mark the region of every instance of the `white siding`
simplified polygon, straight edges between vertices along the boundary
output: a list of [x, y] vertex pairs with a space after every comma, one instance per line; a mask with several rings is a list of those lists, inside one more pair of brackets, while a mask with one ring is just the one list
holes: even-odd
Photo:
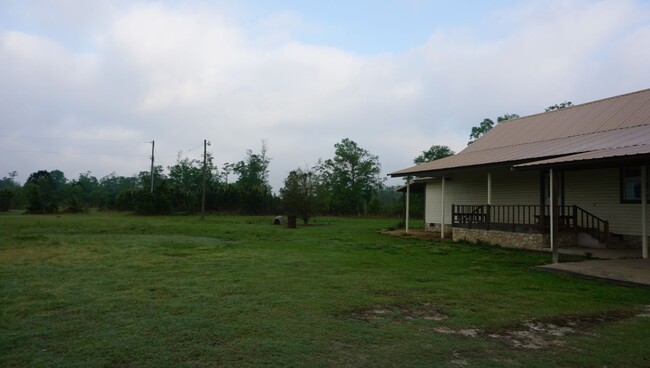
[[[498, 205], [517, 204], [539, 204], [539, 172], [522, 172], [503, 169], [491, 171], [492, 179], [492, 204]], [[454, 173], [445, 183], [445, 224], [451, 224], [451, 210], [452, 204], [460, 205], [465, 204], [470, 205], [487, 204], [487, 171], [482, 170], [462, 173]], [[425, 223], [441, 223], [442, 212], [441, 207], [441, 180], [437, 179], [426, 184], [425, 211]]]
[[610, 223], [610, 232], [628, 235], [641, 235], [641, 204], [620, 204], [620, 173], [618, 168], [593, 170], [573, 171], [565, 172], [565, 204], [570, 205], [575, 204]]
[[520, 171], [501, 170], [492, 172], [492, 205], [536, 205], [540, 203], [540, 175], [538, 171]]

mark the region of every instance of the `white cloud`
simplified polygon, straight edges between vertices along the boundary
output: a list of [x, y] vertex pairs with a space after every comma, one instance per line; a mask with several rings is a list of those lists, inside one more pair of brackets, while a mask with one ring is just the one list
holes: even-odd
[[[488, 32], [469, 24], [433, 29], [429, 41], [403, 54], [362, 55], [332, 47], [300, 42], [295, 38], [295, 31], [314, 26], [292, 11], [269, 15], [251, 28], [233, 18], [233, 11], [203, 4], [121, 3], [96, 16], [102, 29], [93, 29], [94, 47], [79, 50], [57, 37], [5, 29], [0, 34], [0, 105], [2, 109], [0, 136], [5, 138], [0, 170], [19, 170], [24, 177], [38, 169], [60, 169], [70, 176], [89, 170], [101, 176], [113, 171], [127, 176], [147, 168], [148, 141], [155, 139], [161, 165], [172, 165], [178, 152], [200, 144], [205, 137], [213, 142], [211, 149], [218, 163], [243, 160], [246, 148], [259, 149], [261, 139], [268, 139], [272, 185], [277, 189], [289, 170], [333, 156], [333, 144], [348, 136], [381, 159], [385, 173], [411, 165], [412, 158], [433, 144], [447, 144], [457, 151], [464, 147], [471, 127], [486, 117], [494, 118], [505, 113], [529, 114], [542, 111], [545, 106], [568, 99], [578, 103], [649, 87], [650, 13], [647, 3], [630, 1], [531, 1], [489, 13], [479, 27], [493, 26]], [[70, 138], [54, 143], [32, 138], [41, 136]], [[32, 146], [30, 153], [11, 154]], [[75, 29], [89, 28], [86, 23]], [[42, 155], [46, 151], [62, 153]]]

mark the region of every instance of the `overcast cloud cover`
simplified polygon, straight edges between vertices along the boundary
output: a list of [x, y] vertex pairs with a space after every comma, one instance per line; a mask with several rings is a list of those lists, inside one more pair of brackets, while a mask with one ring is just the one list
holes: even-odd
[[650, 87], [650, 2], [629, 0], [592, 1], [550, 0], [476, 2], [444, 1], [329, 1], [320, 3], [297, 1], [104, 1], [100, 0], [20, 1], [0, 0], [0, 177], [16, 169], [20, 183], [33, 171], [61, 169], [70, 180], [87, 171], [100, 178], [110, 173], [128, 176], [149, 168], [150, 140], [156, 141], [156, 164], [173, 165], [180, 150], [183, 157], [200, 158], [203, 139], [208, 139], [217, 164], [244, 159], [246, 149], [259, 150], [262, 139], [268, 142], [272, 185], [277, 191], [289, 171], [334, 156], [334, 144], [347, 137], [379, 157], [385, 174], [411, 165], [413, 158], [433, 144], [445, 144], [458, 152], [466, 146], [470, 129], [484, 119], [510, 113], [525, 115], [542, 112], [547, 106], [567, 100], [578, 104]]

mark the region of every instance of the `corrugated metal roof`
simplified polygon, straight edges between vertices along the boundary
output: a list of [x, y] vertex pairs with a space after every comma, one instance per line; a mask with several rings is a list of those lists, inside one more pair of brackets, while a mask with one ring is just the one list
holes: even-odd
[[612, 148], [587, 152], [544, 160], [531, 162], [517, 165], [514, 165], [515, 168], [529, 168], [564, 163], [573, 163], [581, 161], [588, 161], [605, 159], [618, 158], [629, 156], [647, 155], [650, 154], [650, 145], [641, 145], [639, 146], [633, 146], [617, 148]]
[[650, 89], [640, 91], [550, 112], [533, 115], [500, 123], [483, 136], [456, 155], [437, 160], [391, 173], [390, 176], [402, 176], [473, 167], [476, 166], [534, 161], [586, 152], [650, 144]]

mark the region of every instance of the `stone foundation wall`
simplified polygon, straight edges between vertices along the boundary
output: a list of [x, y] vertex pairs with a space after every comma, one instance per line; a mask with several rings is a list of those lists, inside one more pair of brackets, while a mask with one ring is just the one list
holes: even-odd
[[[511, 248], [532, 249], [548, 249], [550, 243], [549, 234], [511, 232], [492, 230], [453, 228], [452, 237], [453, 241], [467, 241], [472, 243], [483, 242], [494, 245], [498, 245]], [[570, 232], [558, 233], [558, 246], [563, 247], [576, 246], [576, 237], [574, 233]]]

